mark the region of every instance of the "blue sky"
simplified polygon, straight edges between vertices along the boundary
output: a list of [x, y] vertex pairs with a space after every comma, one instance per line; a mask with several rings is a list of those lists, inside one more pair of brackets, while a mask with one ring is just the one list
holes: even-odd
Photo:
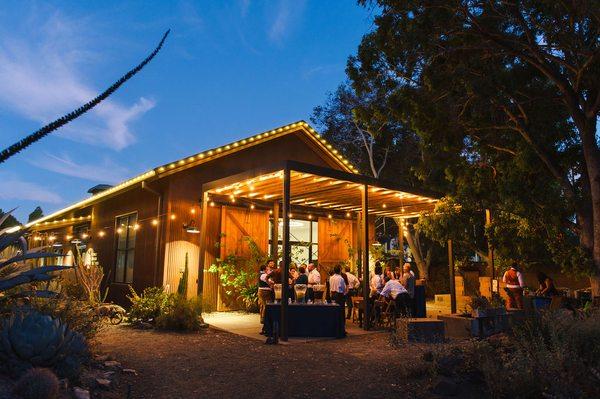
[[228, 1], [118, 2], [49, 2], [3, 1], [0, 13], [0, 147], [4, 148], [48, 122], [88, 100], [137, 63], [155, 46], [165, 30], [171, 28], [172, 32], [164, 48], [157, 58], [106, 102], [90, 113], [0, 165], [0, 208], [5, 210], [18, 206], [16, 216], [23, 221], [35, 206], [40, 205], [46, 213], [85, 197], [87, 189], [98, 183], [114, 183], [159, 165], [192, 153], [300, 119], [308, 120], [314, 106], [321, 104], [344, 78], [346, 58], [355, 51], [363, 34], [372, 27], [372, 13], [350, 0], [321, 1], [281, 0], [262, 1], [232, 0]]

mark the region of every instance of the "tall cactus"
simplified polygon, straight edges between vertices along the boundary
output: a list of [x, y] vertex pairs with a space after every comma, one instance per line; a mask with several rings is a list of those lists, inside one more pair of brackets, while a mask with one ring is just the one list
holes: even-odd
[[43, 138], [60, 127], [74, 120], [93, 108], [112, 94], [122, 85], [136, 74], [155, 57], [162, 47], [170, 31], [170, 28], [164, 34], [158, 45], [151, 54], [135, 67], [129, 71], [102, 93], [87, 103], [73, 111], [53, 121], [31, 134], [0, 152], [0, 163], [2, 163], [27, 147]]

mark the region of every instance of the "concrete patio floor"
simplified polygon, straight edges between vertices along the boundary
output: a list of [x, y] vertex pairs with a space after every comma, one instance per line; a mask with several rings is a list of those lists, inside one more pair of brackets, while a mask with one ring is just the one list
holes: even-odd
[[[259, 334], [261, 327], [259, 315], [255, 313], [249, 313], [238, 311], [232, 311], [228, 312], [215, 312], [203, 314], [204, 321], [213, 327], [239, 335], [259, 340], [265, 342], [265, 336]], [[383, 330], [371, 331], [366, 331], [350, 321], [347, 320], [346, 326], [347, 336], [348, 337], [385, 332]], [[313, 342], [334, 339], [332, 338], [314, 338], [290, 337], [288, 343]]]

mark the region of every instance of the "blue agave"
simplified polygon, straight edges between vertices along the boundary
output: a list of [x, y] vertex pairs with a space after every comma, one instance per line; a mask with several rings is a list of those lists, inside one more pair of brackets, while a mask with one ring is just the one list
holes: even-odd
[[0, 358], [2, 366], [11, 374], [18, 375], [33, 367], [44, 367], [51, 368], [61, 377], [73, 378], [77, 376], [82, 365], [89, 357], [89, 350], [85, 339], [83, 335], [70, 329], [58, 319], [32, 310], [14, 312], [10, 317], [4, 319], [0, 326]]

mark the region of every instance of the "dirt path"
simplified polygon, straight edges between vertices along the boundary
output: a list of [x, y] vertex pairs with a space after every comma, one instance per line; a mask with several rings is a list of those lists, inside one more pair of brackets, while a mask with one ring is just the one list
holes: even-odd
[[411, 344], [399, 349], [392, 348], [387, 333], [367, 335], [338, 340], [286, 345], [267, 345], [255, 340], [212, 329], [197, 333], [171, 333], [137, 330], [122, 325], [105, 330], [98, 338], [100, 351], [112, 355], [122, 363], [123, 367], [135, 369], [139, 375], [122, 375], [117, 390], [103, 394], [101, 398], [126, 398], [129, 389], [133, 398], [334, 398], [360, 398], [433, 397], [427, 388], [430, 384], [429, 375], [425, 370], [432, 365], [421, 360], [422, 353], [428, 347]]

